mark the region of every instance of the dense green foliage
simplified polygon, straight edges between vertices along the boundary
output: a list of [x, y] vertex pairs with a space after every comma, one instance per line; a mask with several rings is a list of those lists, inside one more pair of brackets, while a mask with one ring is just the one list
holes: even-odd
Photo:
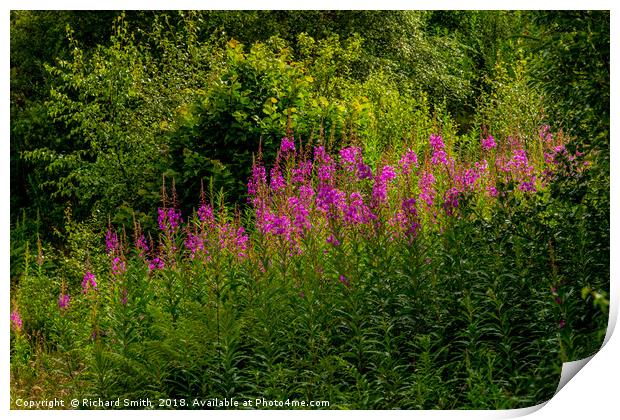
[[[68, 201], [79, 219], [89, 218], [95, 209], [127, 221], [129, 210], [147, 212], [157, 201], [156, 191], [163, 171], [182, 185], [195, 187], [201, 178], [215, 177], [217, 185], [232, 188], [228, 194], [237, 195], [247, 178], [247, 165], [262, 139], [266, 156], [284, 132], [289, 117], [297, 135], [316, 139], [320, 134], [337, 139], [354, 135], [379, 149], [411, 136], [412, 121], [429, 117], [429, 106], [441, 116], [448, 111], [462, 120], [465, 126], [472, 126], [476, 97], [496, 61], [495, 55], [509, 40], [508, 15], [475, 13], [458, 32], [450, 33], [455, 18], [418, 12], [272, 12], [160, 14], [134, 13], [111, 21], [110, 13], [60, 13], [61, 19], [54, 20], [54, 13], [14, 12], [12, 23], [12, 175], [13, 219], [26, 207], [32, 219], [38, 209], [46, 224], [60, 229], [64, 210]], [[41, 34], [40, 50], [30, 48], [31, 30], [35, 25]], [[504, 31], [479, 36], [479, 29], [486, 28], [490, 19]], [[62, 37], [65, 23], [72, 29], [67, 38]], [[483, 67], [474, 65], [485, 55]], [[465, 45], [475, 38], [476, 48]], [[110, 28], [97, 22], [108, 19]]]
[[[139, 398], [244, 398], [329, 400], [332, 408], [513, 408], [537, 404], [553, 396], [562, 362], [589, 356], [599, 348], [607, 326], [609, 270], [609, 12], [444, 11], [56, 12], [12, 11], [11, 16], [11, 279], [12, 320], [11, 349], [12, 397]], [[371, 240], [362, 234], [335, 247], [325, 242], [325, 233], [306, 235], [301, 256], [277, 251], [272, 238], [260, 230], [260, 216], [249, 203], [248, 184], [259, 161], [268, 168], [280, 165], [281, 138], [294, 136], [298, 157], [310, 158], [315, 145], [334, 153], [347, 146], [359, 147], [373, 174], [411, 149], [419, 155], [421, 168], [430, 168], [429, 136], [441, 133], [450, 153], [472, 167], [480, 158], [480, 141], [494, 135], [498, 153], [486, 154], [495, 180], [499, 155], [510, 158], [518, 142], [539, 171], [534, 192], [521, 194], [522, 184], [497, 181], [498, 199], [491, 202], [481, 193], [459, 195], [458, 212], [442, 218], [450, 177], [438, 174], [437, 230], [424, 230], [412, 241], [377, 231]], [[195, 213], [203, 186], [222, 226], [244, 226], [249, 236], [248, 256], [213, 250], [208, 261], [188, 258], [185, 239], [200, 224]], [[162, 179], [176, 192], [162, 206], [174, 205], [195, 227], [169, 236], [159, 229], [155, 209], [162, 205]], [[144, 231], [151, 251], [167, 249], [170, 266], [154, 271], [130, 243]], [[127, 270], [116, 279], [104, 246], [105, 231], [118, 233]], [[568, 151], [543, 175], [546, 156], [540, 141], [549, 138], [564, 142]], [[81, 292], [86, 272], [97, 275], [98, 293]], [[395, 194], [419, 194], [422, 187], [415, 183]], [[575, 172], [573, 159], [589, 167]], [[431, 211], [422, 224], [433, 225]], [[360, 190], [370, 198], [373, 186]], [[58, 299], [70, 294], [67, 306]]]

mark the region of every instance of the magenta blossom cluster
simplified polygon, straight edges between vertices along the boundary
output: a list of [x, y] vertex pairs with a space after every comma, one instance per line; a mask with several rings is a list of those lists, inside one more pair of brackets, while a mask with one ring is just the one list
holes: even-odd
[[402, 200], [401, 207], [392, 218], [389, 223], [393, 229], [392, 232], [392, 238], [402, 236], [401, 233], [405, 236], [412, 240], [416, 237], [418, 232], [421, 227], [417, 206], [417, 202], [415, 198], [409, 198]]
[[284, 137], [281, 141], [281, 145], [280, 149], [283, 154], [285, 154], [289, 152], [294, 152], [295, 148], [294, 139], [289, 139], [288, 137]]
[[12, 328], [16, 331], [18, 332], [22, 330], [23, 324], [21, 317], [18, 311], [17, 310], [13, 310], [10, 315], [10, 319]]
[[374, 214], [370, 206], [365, 203], [362, 193], [357, 191], [350, 194], [348, 202], [344, 210], [344, 222], [349, 225], [353, 226], [362, 224], [366, 225], [377, 219], [377, 215]]
[[58, 305], [59, 309], [64, 310], [68, 308], [70, 301], [70, 295], [65, 293], [61, 293], [59, 296], [58, 301]]
[[565, 177], [576, 177], [589, 167], [590, 162], [586, 160], [582, 162], [579, 158], [584, 155], [577, 150], [573, 155], [568, 150], [565, 145], [562, 144], [555, 146], [549, 151], [544, 153], [545, 161], [548, 166], [541, 176], [547, 183], [558, 176]]
[[[216, 216], [213, 207], [205, 202], [204, 196], [201, 192], [201, 203], [198, 209], [185, 225], [179, 210], [174, 207], [166, 209], [158, 208], [158, 220], [162, 233], [159, 244], [147, 254], [149, 250], [143, 247], [137, 247], [138, 253], [143, 256], [150, 272], [161, 270], [167, 267], [174, 268], [176, 261], [176, 255], [180, 252], [186, 253], [190, 260], [198, 259], [209, 263], [215, 253], [228, 252], [239, 258], [243, 258], [247, 256], [249, 237], [244, 228], [237, 221], [219, 220]], [[265, 173], [254, 172], [253, 176], [257, 177], [256, 188], [263, 188], [264, 184], [261, 179], [266, 181]], [[176, 245], [177, 240], [182, 240], [184, 247], [179, 250]], [[274, 176], [276, 176], [276, 171], [271, 171]]]
[[82, 285], [82, 290], [84, 294], [87, 294], [89, 290], [93, 289], [91, 290], [97, 291], [97, 284], [96, 279], [94, 274], [89, 271], [87, 271], [83, 278]]
[[530, 162], [526, 150], [522, 148], [519, 148], [514, 150], [510, 159], [506, 161], [504, 157], [499, 156], [496, 160], [496, 165], [503, 174], [505, 179], [517, 182], [519, 190], [525, 192], [537, 192], [535, 168]]
[[158, 208], [158, 223], [160, 230], [161, 230], [168, 234], [173, 234], [177, 232], [181, 223], [183, 222], [180, 210], [173, 208]]
[[210, 227], [212, 227], [215, 223], [215, 219], [213, 209], [211, 206], [206, 204], [207, 203], [202, 203], [198, 210], [198, 216], [201, 223], [205, 223]]
[[229, 223], [224, 223], [218, 226], [218, 244], [219, 246], [218, 251], [222, 252], [226, 251], [230, 252], [238, 257], [246, 257], [247, 244], [250, 237], [247, 235], [243, 226], [236, 227]]
[[113, 276], [117, 276], [125, 272], [126, 270], [126, 264], [124, 260], [119, 256], [117, 256], [112, 259], [112, 264], [111, 268]]
[[349, 146], [351, 147], [346, 147], [340, 150], [339, 153], [343, 166], [349, 171], [352, 171], [357, 163], [362, 160], [362, 153], [361, 148], [353, 146]]
[[552, 132], [551, 134], [551, 129], [549, 125], [544, 125], [540, 127], [539, 132], [539, 136], [542, 141], [546, 143], [551, 143], [554, 139]]
[[[150, 247], [142, 233], [138, 233], [134, 243], [138, 255], [147, 265], [149, 267], [149, 271], [158, 270], [162, 270], [165, 266], [163, 258], [159, 257], [156, 249], [151, 249], [152, 245]], [[126, 265], [125, 261], [115, 257], [112, 262], [112, 273], [114, 277], [126, 271]]]
[[392, 167], [386, 164], [379, 172], [376, 178], [375, 183], [373, 187], [372, 194], [373, 199], [378, 202], [385, 202], [387, 198], [388, 183], [396, 178], [396, 173]]
[[[368, 240], [383, 235], [390, 240], [401, 240], [411, 243], [426, 231], [440, 233], [451, 219], [460, 217], [469, 205], [481, 205], [506, 194], [530, 194], [544, 187], [547, 174], [556, 173], [564, 161], [577, 162], [576, 156], [567, 154], [565, 147], [546, 132], [538, 140], [541, 146], [527, 147], [520, 138], [501, 139], [501, 149], [491, 134], [480, 141], [479, 160], [462, 160], [456, 150], [449, 150], [441, 135], [431, 134], [426, 146], [406, 148], [400, 155], [394, 155], [392, 151], [376, 158], [373, 167], [364, 160], [364, 150], [356, 145], [348, 145], [331, 153], [321, 144], [314, 146], [310, 157], [310, 149], [296, 149], [292, 137], [283, 137], [274, 165], [267, 169], [258, 158], [254, 163], [248, 183], [248, 199], [254, 218], [249, 227], [240, 224], [241, 214], [216, 213], [201, 194], [201, 205], [185, 222], [176, 206], [158, 208], [159, 239], [148, 242], [138, 228], [134, 241], [135, 251], [145, 263], [151, 275], [164, 268], [174, 270], [179, 261], [195, 261], [209, 265], [223, 255], [235, 259], [255, 258], [257, 253], [272, 252], [287, 258], [302, 254], [309, 250], [329, 253], [352, 241]], [[122, 240], [109, 229], [106, 235], [106, 248], [111, 258], [113, 278], [126, 270], [126, 262], [123, 255], [124, 234]], [[87, 272], [82, 283], [83, 293], [98, 289], [94, 274]], [[266, 266], [260, 261], [258, 268], [265, 271]], [[518, 188], [505, 188], [510, 182]]]
[[[363, 162], [362, 148], [355, 146], [350, 146], [344, 148], [339, 151], [340, 161], [341, 166], [346, 172], [354, 174], [358, 180], [370, 179], [373, 176], [371, 167]], [[326, 154], [324, 148], [320, 146], [320, 149], [315, 147], [315, 157], [318, 155], [327, 160], [329, 158]]]
[[139, 253], [140, 257], [144, 258], [149, 251], [149, 247], [145, 237], [143, 234], [139, 234], [135, 241], [135, 246]]
[[444, 202], [443, 204], [443, 208], [448, 215], [453, 215], [458, 205], [459, 190], [453, 186], [445, 192], [443, 198]]
[[419, 198], [424, 201], [429, 210], [433, 205], [435, 194], [434, 183], [435, 185], [435, 178], [432, 172], [428, 171], [421, 171], [419, 178], [418, 185], [420, 193], [419, 194]]
[[109, 229], [108, 229], [105, 236], [106, 248], [108, 255], [110, 255], [118, 251], [119, 247], [119, 243], [117, 234], [111, 230]]
[[[269, 171], [259, 161], [254, 164], [248, 186], [249, 200], [254, 209], [257, 231], [273, 240], [268, 244], [282, 244], [293, 254], [301, 252], [304, 239], [310, 234], [335, 247], [355, 234], [374, 235], [385, 231], [392, 237], [415, 237], [425, 226], [432, 229], [445, 218], [458, 217], [463, 197], [467, 195], [478, 195], [486, 201], [499, 196], [498, 181], [503, 185], [510, 179], [517, 182], [517, 192], [530, 193], [542, 187], [539, 181], [540, 161], [534, 164], [529, 157], [527, 150], [518, 138], [506, 139], [504, 148], [496, 152], [494, 165], [484, 159], [470, 163], [456, 159], [458, 155], [448, 150], [443, 138], [433, 133], [429, 139], [427, 152], [421, 156], [409, 147], [394, 163], [384, 157], [374, 170], [364, 162], [363, 150], [357, 146], [347, 146], [330, 155], [323, 144], [314, 146], [312, 161], [289, 149], [286, 163], [279, 162]], [[480, 156], [497, 147], [497, 141], [489, 134], [480, 143]], [[551, 152], [556, 145], [544, 143], [543, 148]]]
[[496, 147], [496, 143], [494, 137], [490, 135], [489, 136], [481, 141], [481, 146], [484, 151], [488, 151]]
[[460, 191], [467, 191], [471, 192], [476, 190], [478, 188], [481, 181], [488, 178], [489, 174], [488, 169], [488, 163], [486, 160], [474, 163], [473, 167], [463, 167], [454, 174], [455, 188]]
[[265, 185], [266, 185], [266, 170], [264, 166], [254, 165], [252, 168], [252, 173], [250, 179], [248, 183], [248, 195], [251, 197], [257, 195], [259, 192], [259, 187]]
[[410, 149], [409, 148], [399, 161], [399, 165], [404, 175], [409, 175], [415, 167], [416, 170], [418, 167], [418, 161], [417, 154], [413, 150]]
[[148, 262], [148, 265], [149, 271], [158, 270], [163, 270], [165, 266], [163, 259], [162, 259], [158, 257], [154, 257], [153, 259]]
[[445, 165], [448, 164], [448, 159], [447, 154], [445, 150], [445, 145], [442, 137], [438, 135], [431, 134], [430, 139], [430, 146], [432, 151], [431, 162], [434, 166], [440, 163]]
[[[202, 211], [198, 212], [198, 222], [193, 224], [193, 228], [188, 224], [186, 227], [186, 234], [184, 244], [192, 260], [199, 256], [206, 261], [211, 261], [211, 255], [215, 252], [220, 252], [226, 250], [230, 251], [238, 257], [245, 257], [249, 239], [244, 227], [234, 225], [229, 222], [217, 223], [213, 214], [213, 209], [209, 206], [201, 206]], [[163, 268], [163, 261], [157, 258], [150, 262], [150, 270]]]
[[106, 232], [105, 238], [107, 253], [111, 260], [111, 271], [113, 276], [117, 276], [125, 272], [126, 270], [125, 258], [123, 254], [123, 247], [120, 241], [119, 242], [118, 236], [109, 226]]
[[301, 161], [297, 167], [293, 168], [292, 173], [292, 182], [295, 184], [303, 184], [311, 177], [312, 173], [312, 165], [311, 161]]
[[185, 243], [186, 248], [190, 251], [190, 258], [193, 259], [196, 257], [196, 254], [205, 253], [204, 239], [199, 235], [188, 230], [186, 238]]

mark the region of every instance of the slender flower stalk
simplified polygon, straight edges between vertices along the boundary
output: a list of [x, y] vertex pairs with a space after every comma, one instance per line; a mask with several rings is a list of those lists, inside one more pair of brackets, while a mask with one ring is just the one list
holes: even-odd
[[140, 234], [136, 240], [135, 243], [136, 250], [137, 250], [140, 256], [140, 257], [144, 258], [145, 256], [149, 251], [149, 247], [145, 237], [143, 234]]
[[126, 306], [127, 304], [128, 298], [128, 294], [127, 289], [124, 288], [121, 293], [121, 297], [120, 301], [123, 306]]
[[38, 266], [42, 266], [44, 262], [44, 258], [43, 249], [41, 241], [41, 240], [37, 235], [37, 255], [36, 262]]

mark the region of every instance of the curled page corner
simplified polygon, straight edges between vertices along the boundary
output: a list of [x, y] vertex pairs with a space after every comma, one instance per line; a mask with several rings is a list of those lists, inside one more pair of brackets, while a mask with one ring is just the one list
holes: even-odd
[[560, 379], [554, 395], [556, 395], [586, 364], [594, 357], [595, 354], [580, 360], [572, 361], [563, 363], [562, 368]]
[[[558, 385], [554, 394], [554, 397], [587, 363], [595, 356], [593, 355], [586, 358], [575, 361], [567, 362], [563, 363], [560, 377]], [[533, 406], [516, 409], [503, 410], [498, 416], [497, 418], [511, 418], [522, 417], [533, 413], [544, 407], [553, 398]]]
[[526, 407], [514, 409], [511, 409], [496, 411], [497, 416], [494, 418], [505, 418], [503, 419], [522, 417], [533, 413], [539, 410], [547, 404], [551, 400], [548, 400], [533, 406]]
[[[617, 305], [614, 305], [614, 309], [610, 310], [610, 314], [606, 334], [600, 349], [595, 353], [588, 357], [578, 360], [563, 363], [560, 378], [554, 396], [591, 360], [599, 351], [603, 349], [609, 340], [615, 328], [617, 317]], [[513, 418], [525, 416], [533, 413], [544, 407], [553, 398], [533, 406], [516, 409], [503, 410], [497, 413], [499, 418]]]
[[615, 329], [618, 316], [618, 304], [611, 304], [610, 309], [606, 333], [601, 347], [597, 352], [586, 358], [574, 361], [563, 363], [560, 380], [555, 392], [554, 397], [601, 349], [603, 349], [608, 342]]

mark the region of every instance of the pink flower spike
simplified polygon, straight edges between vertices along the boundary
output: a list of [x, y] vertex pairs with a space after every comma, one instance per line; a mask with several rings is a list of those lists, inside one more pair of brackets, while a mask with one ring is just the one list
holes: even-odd
[[440, 163], [444, 164], [444, 165], [448, 163], [447, 154], [445, 151], [445, 146], [442, 137], [438, 135], [431, 134], [429, 142], [432, 150], [431, 162], [434, 166]]
[[111, 266], [113, 276], [117, 276], [125, 272], [126, 270], [126, 265], [124, 261], [119, 257], [115, 257], [112, 261], [112, 268]]
[[408, 149], [406, 153], [403, 155], [399, 161], [399, 164], [402, 170], [403, 174], [407, 175], [411, 173], [413, 167], [418, 168], [418, 159], [416, 154], [412, 149]]
[[71, 295], [62, 293], [59, 295], [58, 304], [59, 309], [64, 310], [66, 310], [68, 308], [70, 301], [70, 296]]
[[93, 274], [89, 271], [87, 271], [83, 278], [82, 285], [82, 290], [84, 294], [88, 293], [88, 292], [91, 288], [96, 291], [97, 291], [97, 285], [95, 275]]
[[280, 149], [282, 153], [294, 152], [295, 148], [294, 139], [290, 139], [286, 137], [284, 137], [283, 139], [282, 137]]
[[489, 135], [486, 139], [482, 139], [481, 146], [484, 151], [487, 151], [492, 149], [496, 147], [496, 143], [493, 137], [494, 136]]
[[10, 314], [11, 325], [15, 331], [21, 331], [23, 326], [23, 323], [19, 313], [16, 309]]
[[339, 153], [343, 167], [348, 171], [351, 172], [355, 169], [355, 165], [362, 161], [361, 156], [361, 150], [359, 147], [355, 147], [351, 146], [343, 149], [339, 151]]
[[116, 252], [119, 246], [117, 234], [114, 232], [108, 229], [106, 232], [105, 240], [106, 244], [106, 248], [108, 255], [112, 255], [111, 254]]
[[135, 245], [140, 257], [144, 257], [147, 252], [149, 251], [149, 247], [145, 238], [144, 235], [140, 235], [136, 240]]

